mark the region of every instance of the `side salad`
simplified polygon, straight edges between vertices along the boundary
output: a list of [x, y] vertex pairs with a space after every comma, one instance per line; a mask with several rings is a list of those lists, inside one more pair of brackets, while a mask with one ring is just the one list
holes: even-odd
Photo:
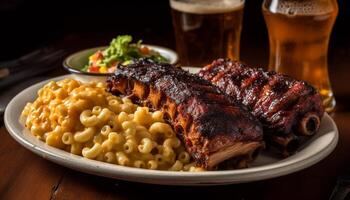
[[144, 45], [142, 45], [142, 40], [140, 40], [136, 43], [132, 43], [132, 36], [128, 35], [120, 35], [113, 39], [107, 49], [98, 51], [89, 57], [89, 61], [87, 65], [82, 68], [82, 71], [94, 73], [113, 73], [116, 69], [116, 68], [119, 63], [124, 64], [129, 64], [133, 62], [133, 60], [141, 58], [148, 58], [154, 61], [162, 63], [169, 63], [169, 60], [156, 51], [151, 49]]

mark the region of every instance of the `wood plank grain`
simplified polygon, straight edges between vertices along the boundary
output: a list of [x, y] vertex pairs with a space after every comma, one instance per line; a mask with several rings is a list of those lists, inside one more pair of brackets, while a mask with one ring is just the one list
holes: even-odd
[[77, 171], [72, 170], [68, 170], [58, 187], [56, 191], [53, 193], [52, 198], [53, 200], [60, 199], [125, 199], [122, 194], [113, 195], [113, 193], [116, 189], [116, 185], [118, 185], [118, 181], [116, 180], [100, 177], [82, 173]]
[[0, 139], [1, 143], [0, 148], [0, 195], [0, 199], [34, 199], [50, 199], [52, 190], [62, 177], [65, 169], [48, 161], [47, 161], [40, 157], [35, 155], [28, 150], [21, 146], [14, 140], [11, 137], [7, 132], [4, 127], [0, 127]]
[[175, 186], [167, 186], [147, 184], [137, 183], [115, 180], [107, 178], [90, 175], [70, 170], [65, 175], [59, 187], [55, 193], [52, 199], [83, 199], [81, 200], [90, 199], [117, 200], [130, 199], [176, 199], [184, 199], [184, 197], [189, 197], [194, 194], [198, 199], [203, 197], [204, 199], [213, 198], [223, 195], [229, 195], [231, 199], [242, 199], [241, 192], [242, 186], [240, 185], [217, 186], [203, 187]]

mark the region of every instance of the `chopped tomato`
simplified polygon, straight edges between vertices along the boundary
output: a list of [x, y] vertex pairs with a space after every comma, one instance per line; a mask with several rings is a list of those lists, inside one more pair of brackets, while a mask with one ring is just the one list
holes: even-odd
[[97, 66], [91, 66], [88, 68], [88, 72], [99, 73], [99, 67]]
[[96, 62], [98, 60], [103, 59], [103, 55], [101, 51], [98, 51], [90, 57], [90, 60], [94, 62]]
[[142, 49], [140, 49], [142, 53], [147, 55], [148, 54], [150, 53], [150, 49], [148, 47], [144, 46], [142, 47], [140, 48]]

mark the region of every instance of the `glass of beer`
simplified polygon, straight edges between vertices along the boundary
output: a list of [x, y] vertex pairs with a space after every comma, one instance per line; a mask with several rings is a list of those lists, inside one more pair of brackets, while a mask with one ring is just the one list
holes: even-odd
[[226, 57], [239, 60], [239, 50], [244, 4], [244, 0], [169, 0], [172, 9], [173, 23], [175, 33], [176, 45], [176, 49], [180, 59], [180, 64], [185, 65], [199, 67], [209, 64], [213, 60], [222, 57]]
[[319, 91], [323, 99], [324, 106], [327, 112], [332, 112], [335, 106], [335, 102], [328, 75], [327, 56], [329, 39], [338, 11], [338, 6], [336, 0], [264, 0], [262, 8], [269, 35], [270, 52], [269, 63], [269, 69], [283, 73], [308, 82], [315, 86]]

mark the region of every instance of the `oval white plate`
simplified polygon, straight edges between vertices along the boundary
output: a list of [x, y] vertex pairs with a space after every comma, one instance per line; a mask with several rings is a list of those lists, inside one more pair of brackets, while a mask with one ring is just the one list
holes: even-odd
[[331, 153], [337, 144], [338, 138], [338, 133], [337, 128], [333, 120], [326, 113], [322, 121], [320, 131], [310, 140], [302, 146], [296, 154], [285, 159], [279, 159], [272, 156], [265, 152], [259, 155], [250, 168], [235, 170], [220, 171], [200, 172], [173, 172], [153, 170], [139, 169], [115, 165], [83, 158], [55, 148], [47, 145], [43, 142], [38, 140], [25, 129], [19, 120], [21, 112], [27, 102], [31, 102], [36, 98], [38, 89], [51, 80], [59, 80], [65, 78], [72, 78], [71, 74], [47, 80], [34, 85], [24, 90], [11, 100], [6, 109], [4, 118], [6, 127], [13, 138], [25, 147], [35, 153], [47, 159], [64, 166], [77, 170], [92, 174], [123, 180], [148, 183], [174, 185], [213, 185], [239, 183], [261, 180], [280, 176], [292, 173], [308, 167], [316, 163], [324, 158]]

